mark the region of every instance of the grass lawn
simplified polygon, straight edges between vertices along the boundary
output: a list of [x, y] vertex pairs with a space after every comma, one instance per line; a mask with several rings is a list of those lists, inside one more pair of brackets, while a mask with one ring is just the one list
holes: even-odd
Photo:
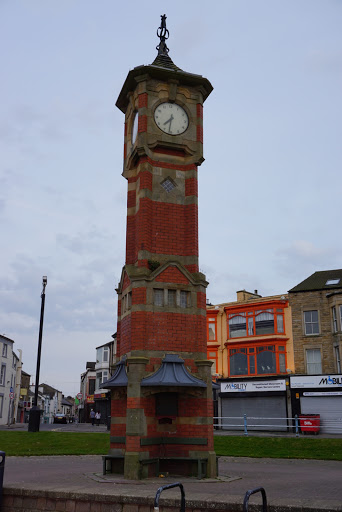
[[[291, 438], [273, 437], [215, 436], [215, 450], [218, 455], [250, 457], [292, 458], [330, 460], [342, 460], [342, 439], [314, 438], [307, 437]], [[84, 455], [89, 454], [102, 455], [108, 453], [109, 447], [109, 433], [97, 433], [39, 432], [34, 433], [13, 431], [14, 432], [0, 431], [0, 450], [5, 452], [7, 456], [72, 455]]]
[[48, 432], [22, 432], [14, 431], [12, 432], [0, 431], [0, 450], [5, 452], [6, 456], [55, 455], [86, 455], [98, 454], [102, 455], [108, 453], [110, 441], [109, 440], [109, 433], [92, 433]]
[[216, 436], [214, 440], [216, 455], [252, 457], [261, 458], [280, 458], [334, 460], [342, 460], [342, 439], [318, 438], [310, 438], [309, 436], [296, 438], [268, 437]]

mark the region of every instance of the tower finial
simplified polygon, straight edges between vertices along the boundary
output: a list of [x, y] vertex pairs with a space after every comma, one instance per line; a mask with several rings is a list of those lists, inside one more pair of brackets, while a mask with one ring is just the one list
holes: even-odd
[[169, 37], [169, 32], [167, 28], [166, 27], [166, 15], [164, 14], [165, 15], [161, 15], [161, 24], [159, 28], [157, 30], [157, 35], [160, 39], [160, 43], [158, 44], [156, 48], [158, 51], [158, 55], [167, 56], [168, 56], [169, 49], [168, 48], [166, 44], [166, 41]]

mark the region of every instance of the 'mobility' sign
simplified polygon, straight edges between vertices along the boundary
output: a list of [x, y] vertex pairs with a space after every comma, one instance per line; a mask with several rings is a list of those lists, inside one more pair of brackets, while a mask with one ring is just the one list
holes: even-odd
[[221, 392], [248, 392], [271, 391], [285, 391], [286, 387], [285, 379], [277, 379], [279, 380], [261, 381], [250, 381], [228, 382], [221, 382]]

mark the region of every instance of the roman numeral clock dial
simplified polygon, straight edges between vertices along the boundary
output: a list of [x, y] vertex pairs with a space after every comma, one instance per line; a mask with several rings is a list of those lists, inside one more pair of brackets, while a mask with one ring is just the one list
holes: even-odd
[[188, 115], [182, 107], [175, 103], [164, 102], [157, 106], [154, 112], [154, 118], [155, 122], [160, 129], [167, 134], [174, 135], [178, 135], [183, 133], [187, 130], [189, 123]]

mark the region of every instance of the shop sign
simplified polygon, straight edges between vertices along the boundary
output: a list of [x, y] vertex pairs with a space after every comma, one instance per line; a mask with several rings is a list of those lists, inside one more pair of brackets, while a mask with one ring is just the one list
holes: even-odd
[[328, 391], [324, 392], [303, 392], [303, 396], [342, 396], [342, 392], [334, 391]]
[[86, 398], [87, 403], [94, 403], [94, 395], [87, 395]]
[[226, 382], [221, 382], [221, 392], [248, 392], [271, 391], [285, 391], [286, 387], [285, 379], [277, 379], [279, 380], [263, 381], [252, 381]]
[[97, 399], [102, 398], [106, 398], [106, 393], [97, 393], [99, 394], [94, 394], [94, 398]]
[[290, 382], [291, 388], [324, 388], [342, 386], [342, 375], [322, 375], [318, 376], [290, 376]]

